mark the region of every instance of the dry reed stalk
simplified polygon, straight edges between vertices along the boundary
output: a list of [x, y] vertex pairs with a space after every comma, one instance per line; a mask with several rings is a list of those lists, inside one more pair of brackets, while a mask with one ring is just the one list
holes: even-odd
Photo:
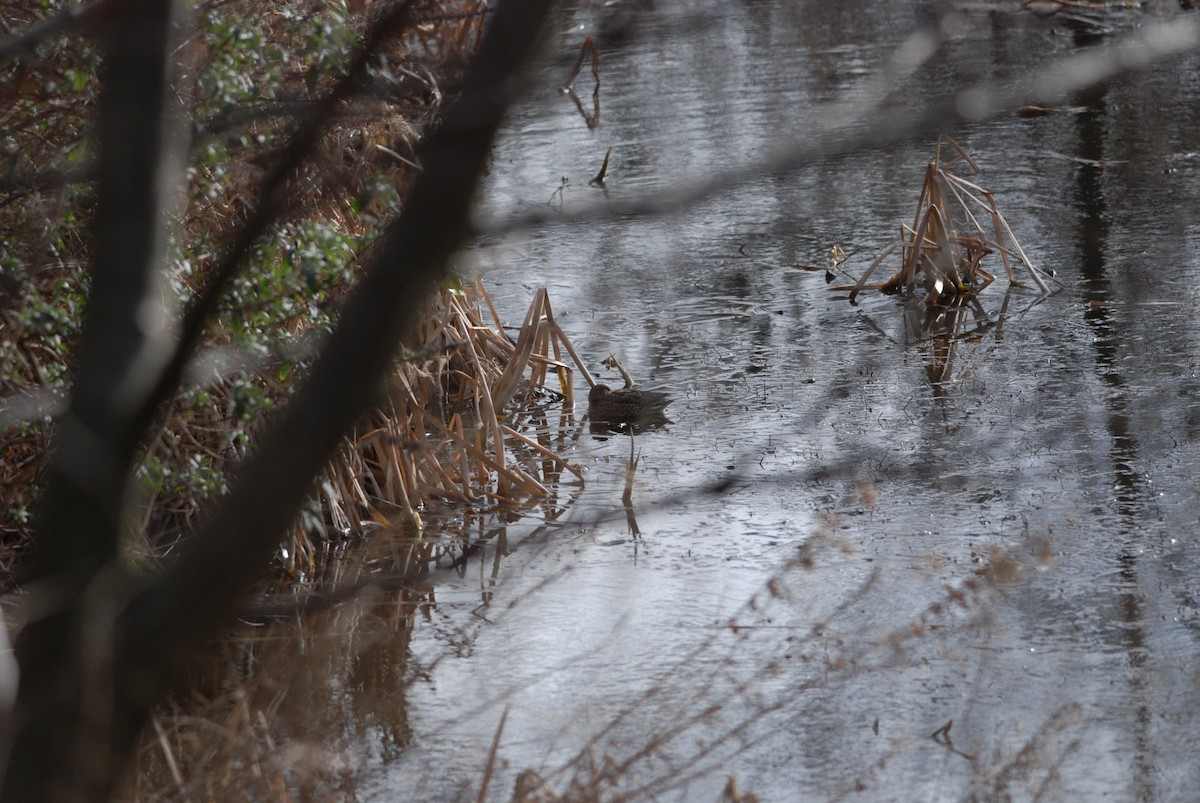
[[161, 748], [163, 756], [176, 787], [182, 792], [184, 788], [184, 781], [174, 754], [174, 751], [170, 744], [166, 733], [157, 714], [153, 714], [151, 720], [158, 743]]
[[487, 791], [492, 777], [499, 746], [506, 721], [508, 711], [506, 707], [497, 727], [489, 752], [477, 798], [478, 803], [483, 803], [487, 798]]
[[[992, 193], [952, 172], [949, 165], [956, 157], [962, 159], [977, 174], [982, 171], [974, 159], [949, 136], [938, 135], [934, 159], [927, 166], [912, 227], [902, 226], [900, 241], [888, 246], [852, 286], [835, 288], [849, 290], [851, 302], [865, 288], [874, 287], [888, 294], [902, 290], [911, 294], [920, 280], [929, 292], [928, 303], [932, 305], [963, 295], [974, 295], [988, 286], [996, 278], [981, 267], [983, 257], [998, 251], [1011, 286], [1026, 287], [1017, 277], [1013, 262], [1018, 259], [1034, 284], [1043, 293], [1051, 292], [1042, 272], [1029, 260], [997, 206]], [[876, 269], [897, 248], [901, 248], [902, 268], [882, 285], [869, 285], [867, 281]], [[972, 207], [990, 220], [992, 240]], [[943, 161], [942, 145], [953, 149], [954, 155]]]
[[580, 468], [568, 462], [559, 455], [555, 453], [548, 447], [533, 440], [506, 424], [502, 426], [504, 434], [522, 443], [535, 452], [541, 455], [558, 467], [565, 469], [573, 474], [582, 482], [584, 478]]
[[624, 491], [622, 497], [622, 501], [627, 505], [631, 504], [636, 471], [640, 460], [640, 456], [635, 455], [634, 446], [634, 440], [631, 436], [630, 441], [630, 453], [626, 467]]
[[[565, 799], [548, 781], [532, 769], [525, 769], [515, 779], [512, 799], [513, 803], [556, 803]], [[595, 797], [577, 796], [569, 799], [586, 800], [601, 800], [601, 796], [598, 793]]]
[[[455, 444], [452, 455], [456, 463], [458, 474], [456, 479], [463, 499], [468, 501], [471, 497], [472, 485], [469, 480], [472, 476], [471, 463], [469, 456], [463, 445], [465, 440], [465, 433], [461, 414], [455, 413], [447, 426], [443, 430], [448, 440]], [[431, 425], [436, 426], [441, 423], [427, 416]]]
[[539, 328], [544, 317], [544, 309], [546, 293], [545, 288], [539, 288], [527, 312], [507, 366], [495, 386], [495, 395], [502, 405], [515, 393], [517, 385], [525, 370], [532, 354]]
[[[303, 618], [301, 628], [240, 628], [237, 635], [215, 646], [212, 660], [195, 667], [197, 686], [185, 697], [172, 699], [154, 714], [155, 728], [145, 732], [129, 784], [137, 787], [116, 796], [139, 803], [181, 800], [331, 800], [344, 798], [346, 736], [308, 702], [336, 698], [349, 686], [372, 701], [372, 719], [399, 733], [406, 725], [403, 695], [395, 695], [395, 681], [401, 676], [406, 649], [396, 644], [410, 638], [414, 616], [423, 594], [401, 591], [386, 598], [359, 597], [358, 604], [328, 609]], [[336, 582], [354, 586], [375, 574], [380, 563], [403, 574], [413, 567], [430, 565], [434, 544], [413, 539], [380, 537], [371, 549], [352, 551], [344, 561], [332, 561]], [[343, 654], [346, 632], [358, 633], [353, 661]]]

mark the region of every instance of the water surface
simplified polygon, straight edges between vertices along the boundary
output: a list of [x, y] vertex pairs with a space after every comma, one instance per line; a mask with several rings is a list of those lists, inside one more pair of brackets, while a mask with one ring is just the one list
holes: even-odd
[[[667, 217], [625, 214], [629, 202], [757, 159], [806, 131], [829, 106], [871, 93], [892, 51], [928, 20], [923, 3], [621, 4], [564, 11], [530, 99], [512, 113], [481, 197], [484, 216], [608, 203], [609, 213], [488, 239], [471, 255], [506, 318], [519, 322], [535, 288], [548, 286], [557, 318], [596, 374], [616, 380], [599, 362], [612, 353], [644, 384], [671, 393], [670, 426], [633, 437], [639, 460], [631, 515], [621, 500], [630, 436], [583, 434], [567, 455], [587, 469], [587, 483], [555, 526], [536, 530], [536, 517], [514, 523], [463, 571], [442, 575], [411, 636], [406, 708], [412, 743], [391, 753], [387, 729], [364, 724], [350, 750], [362, 799], [475, 799], [503, 716], [489, 796], [506, 799], [519, 772], [533, 769], [561, 794], [573, 779], [609, 777], [608, 796], [715, 801], [731, 775], [762, 800], [1032, 798], [1188, 800], [1197, 786], [1199, 566], [1195, 480], [1200, 470], [1196, 315], [1200, 233], [1200, 61], [1194, 53], [1072, 99], [1064, 111], [1032, 119], [1011, 114], [951, 133], [986, 170], [981, 177], [1034, 262], [1055, 271], [1062, 287], [1048, 298], [998, 281], [980, 296], [989, 320], [955, 340], [914, 331], [903, 300], [867, 293], [853, 306], [816, 271], [833, 243], [854, 254], [844, 267], [858, 273], [911, 221], [933, 138], [868, 151], [745, 182]], [[887, 101], [892, 110], [950, 93], [966, 81], [1008, 79], [1076, 48], [1049, 23], [1000, 4], [968, 7], [943, 50]], [[588, 33], [601, 46], [601, 123], [592, 130], [558, 87]], [[605, 190], [587, 185], [612, 148]], [[591, 77], [585, 68], [576, 89], [590, 111]], [[604, 26], [616, 13], [630, 25], [620, 38]]]

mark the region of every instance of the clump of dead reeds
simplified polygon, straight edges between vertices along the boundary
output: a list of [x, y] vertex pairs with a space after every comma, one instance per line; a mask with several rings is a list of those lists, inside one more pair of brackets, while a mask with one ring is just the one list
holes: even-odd
[[[554, 319], [547, 290], [538, 289], [515, 340], [506, 333], [480, 281], [469, 286], [444, 290], [432, 301], [427, 315], [393, 374], [386, 401], [366, 416], [356, 429], [339, 458], [329, 466], [321, 484], [320, 521], [301, 522], [294, 535], [290, 569], [306, 572], [315, 553], [313, 540], [325, 522], [344, 533], [360, 533], [375, 526], [405, 525], [420, 531], [423, 509], [438, 501], [485, 507], [525, 505], [543, 499], [565, 471], [582, 483], [582, 472], [558, 454], [545, 436], [547, 428], [534, 425], [520, 411], [555, 406], [562, 410], [561, 424], [573, 417], [572, 363], [587, 375], [583, 363]], [[484, 308], [493, 316], [494, 325], [485, 321]], [[547, 387], [552, 376], [558, 389]]]
[[[885, 293], [905, 292], [911, 295], [919, 284], [926, 290], [929, 305], [936, 305], [957, 298], [974, 296], [993, 282], [996, 277], [982, 267], [983, 258], [998, 252], [1010, 285], [1028, 287], [1018, 277], [1014, 264], [1023, 267], [1025, 277], [1044, 294], [1051, 291], [1045, 279], [1049, 274], [1038, 269], [1027, 256], [998, 208], [991, 192], [959, 175], [952, 169], [956, 161], [963, 161], [976, 175], [982, 171], [972, 157], [950, 137], [939, 134], [933, 160], [927, 166], [912, 227], [902, 225], [900, 239], [886, 248], [852, 286], [836, 288], [849, 290], [852, 303], [862, 289], [873, 287]], [[900, 270], [882, 284], [867, 284], [871, 275], [899, 247], [903, 260]], [[951, 152], [943, 159], [943, 145]]]

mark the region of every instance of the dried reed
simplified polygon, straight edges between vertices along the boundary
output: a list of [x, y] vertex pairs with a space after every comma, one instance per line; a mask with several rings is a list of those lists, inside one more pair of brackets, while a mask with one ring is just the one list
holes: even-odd
[[556, 452], [550, 443], [530, 436], [530, 427], [506, 411], [524, 406], [548, 392], [547, 379], [555, 377], [567, 423], [573, 403], [572, 366], [562, 360], [564, 351], [591, 382], [585, 367], [554, 318], [546, 289], [538, 289], [515, 340], [483, 319], [482, 309], [495, 310], [479, 280], [466, 288], [443, 290], [432, 303], [406, 358], [398, 362], [385, 402], [362, 420], [341, 454], [327, 469], [314, 504], [324, 514], [315, 519], [303, 519], [294, 530], [288, 556], [291, 571], [309, 573], [324, 522], [345, 533], [361, 533], [377, 525], [403, 525], [419, 532], [423, 526], [421, 511], [436, 499], [470, 505], [521, 505], [546, 497], [564, 470], [583, 482], [582, 472]]
[[[919, 281], [928, 292], [928, 304], [933, 305], [961, 295], [974, 295], [992, 283], [996, 277], [981, 267], [983, 257], [998, 252], [1011, 285], [1025, 287], [1014, 270], [1014, 261], [1024, 266], [1026, 274], [1043, 294], [1051, 291], [1044, 278], [1050, 275], [1035, 267], [1021, 247], [1007, 222], [998, 210], [992, 193], [954, 173], [949, 167], [959, 157], [977, 174], [982, 171], [970, 155], [949, 136], [938, 135], [934, 159], [927, 167], [912, 227], [902, 226], [900, 239], [885, 249], [853, 286], [834, 289], [849, 289], [852, 303], [861, 290], [872, 287], [886, 293], [905, 292], [911, 294]], [[869, 285], [867, 281], [879, 265], [898, 248], [902, 251], [902, 268], [882, 285]], [[952, 149], [951, 156], [943, 161], [943, 144]], [[981, 223], [978, 214], [989, 222], [990, 228]]]

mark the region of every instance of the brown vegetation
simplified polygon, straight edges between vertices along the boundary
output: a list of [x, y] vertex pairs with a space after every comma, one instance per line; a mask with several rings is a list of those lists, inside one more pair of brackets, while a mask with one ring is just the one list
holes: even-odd
[[[516, 343], [483, 323], [475, 294], [450, 290], [449, 259], [470, 234], [468, 211], [496, 131], [549, 4], [511, 3], [498, 11], [468, 73], [460, 62], [479, 34], [482, 2], [449, 11], [427, 2], [379, 4], [360, 34], [339, 9], [315, 4], [202, 7], [192, 37], [179, 43], [178, 4], [136, 0], [99, 14], [65, 12], [0, 47], [47, 47], [47, 56], [81, 59], [70, 105], [33, 95], [17, 105], [16, 130], [39, 132], [26, 120], [62, 112], [82, 130], [78, 173], [56, 161], [19, 167], [4, 179], [15, 191], [70, 188], [79, 204], [49, 217], [51, 251], [71, 239], [72, 261], [41, 270], [42, 253], [6, 250], [3, 263], [16, 290], [4, 334], [52, 337], [58, 359], [6, 363], [3, 390], [25, 399], [25, 410], [5, 410], [17, 444], [41, 453], [44, 466], [27, 467], [31, 483], [12, 508], [39, 508], [29, 576], [53, 592], [24, 599], [16, 649], [21, 681], [5, 733], [4, 795], [16, 799], [106, 798], [111, 792], [154, 706], [170, 689], [190, 689], [190, 666], [264, 571], [327, 462], [351, 436], [356, 486], [319, 483], [332, 507], [317, 509], [316, 526], [285, 548], [297, 573], [313, 570], [311, 532], [388, 520], [390, 505], [411, 525], [432, 493], [504, 503], [544, 487], [505, 454], [505, 440], [539, 467], [561, 472], [564, 462], [503, 416], [531, 364], [536, 388], [551, 371], [569, 388], [570, 370], [561, 360], [538, 365], [539, 356], [562, 349], [543, 293]], [[408, 160], [396, 140], [398, 100], [418, 106], [434, 132]], [[30, 539], [27, 513], [8, 528], [6, 563], [14, 567]], [[67, 31], [94, 38], [102, 59], [59, 37]], [[168, 560], [131, 566], [131, 545]], [[417, 326], [440, 290], [441, 319]], [[455, 86], [444, 109], [430, 88], [443, 81]], [[70, 394], [48, 450], [49, 418]], [[178, 490], [183, 506], [160, 504]], [[363, 106], [375, 115], [363, 131]], [[444, 459], [424, 457], [446, 447]]]
[[[948, 136], [939, 135], [933, 160], [927, 166], [912, 227], [902, 225], [900, 240], [886, 248], [851, 287], [849, 296], [852, 303], [861, 290], [871, 286], [888, 294], [902, 291], [911, 294], [918, 283], [926, 290], [928, 303], [934, 305], [962, 296], [973, 296], [992, 283], [996, 277], [981, 266], [982, 259], [998, 252], [1010, 284], [1023, 286], [1014, 269], [1014, 262], [1023, 266], [1029, 279], [1043, 293], [1050, 291], [1042, 273], [1028, 258], [997, 208], [992, 193], [955, 173], [950, 166], [959, 158], [977, 174], [982, 172], [970, 155]], [[901, 248], [902, 266], [889, 280], [879, 285], [868, 285], [867, 281], [879, 265], [897, 248]], [[943, 159], [942, 146], [951, 149], [950, 158]]]
[[[250, 254], [256, 265], [236, 282], [206, 327], [203, 352], [139, 468], [139, 553], [168, 551], [194, 527], [205, 505], [225, 492], [235, 467], [252, 451], [258, 434], [304, 373], [313, 351], [335, 320], [345, 293], [419, 166], [416, 145], [421, 131], [437, 122], [447, 82], [452, 86], [479, 38], [486, 2], [411, 3], [379, 49], [384, 57], [369, 86], [336, 106], [317, 146], [285, 183], [275, 204], [283, 211]], [[421, 506], [432, 499], [477, 500], [544, 493], [531, 462], [563, 463], [504, 420], [504, 408], [529, 367], [528, 390], [541, 387], [551, 368], [570, 403], [570, 369], [557, 358], [563, 350], [543, 296], [519, 351], [495, 318], [485, 321], [486, 293], [476, 282], [443, 290], [393, 376], [385, 397], [330, 466], [282, 554], [291, 573], [311, 575], [317, 540], [333, 533], [357, 533], [397, 516], [417, 523]], [[65, 397], [87, 284], [97, 54], [85, 36], [66, 41], [52, 37], [33, 57], [18, 57], [16, 74], [0, 90], [9, 101], [0, 111], [0, 127], [11, 133], [6, 145], [16, 157], [1, 181], [8, 193], [0, 211], [4, 291], [0, 315], [3, 450], [0, 454], [0, 588], [11, 588], [28, 539], [50, 435], [47, 417]], [[234, 10], [218, 3], [199, 6], [197, 30], [183, 48], [180, 80], [193, 124], [191, 185], [179, 217], [179, 249], [171, 266], [169, 291], [183, 304], [203, 291], [225, 246], [268, 200], [260, 187], [290, 154], [281, 144], [336, 88], [354, 41], [401, 4], [375, 2], [354, 17], [324, 3], [247, 1]], [[37, 27], [37, 18], [28, 10], [12, 9], [10, 28]], [[485, 384], [502, 380], [506, 386], [497, 405]]]

